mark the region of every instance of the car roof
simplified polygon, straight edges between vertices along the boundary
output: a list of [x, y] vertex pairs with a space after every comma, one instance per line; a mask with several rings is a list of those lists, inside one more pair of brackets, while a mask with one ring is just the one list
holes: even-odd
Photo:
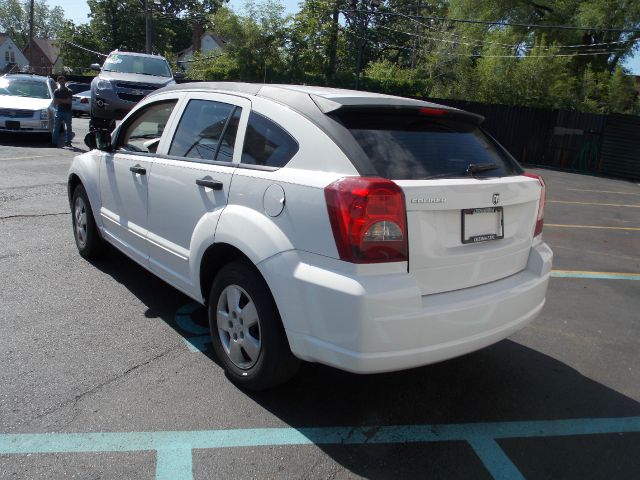
[[450, 117], [477, 124], [485, 120], [482, 116], [454, 108], [426, 101], [368, 92], [315, 86], [248, 83], [236, 82], [192, 82], [171, 85], [157, 90], [146, 98], [150, 99], [156, 95], [172, 92], [195, 92], [230, 93], [250, 97], [260, 97], [274, 101], [300, 113], [331, 138], [347, 156], [361, 175], [375, 175], [376, 170], [346, 127], [333, 115], [341, 111], [392, 111], [428, 109], [445, 110]]
[[111, 52], [110, 51], [109, 56], [116, 54], [117, 55], [123, 55], [134, 56], [152, 58], [159, 58], [167, 60], [163, 56], [159, 55], [148, 54], [136, 52], [131, 52], [125, 51], [115, 50]]
[[295, 103], [296, 97], [305, 96], [311, 96], [319, 109], [326, 114], [344, 107], [370, 106], [389, 107], [415, 107], [438, 108], [453, 112], [464, 112], [455, 108], [420, 100], [369, 92], [317, 86], [301, 85], [269, 84], [232, 82], [194, 82], [172, 85], [157, 91], [157, 93], [177, 90], [232, 92], [252, 96], [258, 96], [272, 99], [287, 104], [291, 102]]

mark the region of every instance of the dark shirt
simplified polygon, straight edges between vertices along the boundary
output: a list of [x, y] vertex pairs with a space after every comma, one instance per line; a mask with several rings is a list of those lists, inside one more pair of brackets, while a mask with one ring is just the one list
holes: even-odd
[[[55, 99], [71, 99], [72, 95], [73, 95], [72, 91], [65, 86], [63, 89], [59, 88], [55, 90], [53, 94]], [[55, 106], [57, 111], [64, 112], [72, 111], [72, 107], [71, 103], [60, 103]]]

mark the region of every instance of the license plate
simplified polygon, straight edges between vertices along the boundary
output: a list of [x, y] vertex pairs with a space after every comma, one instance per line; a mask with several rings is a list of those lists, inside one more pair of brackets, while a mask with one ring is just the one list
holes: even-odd
[[504, 238], [504, 228], [503, 207], [487, 207], [483, 208], [465, 209], [461, 211], [461, 238], [463, 244], [477, 243]]
[[7, 129], [14, 129], [19, 130], [20, 128], [20, 122], [18, 121], [6, 121], [5, 124]]

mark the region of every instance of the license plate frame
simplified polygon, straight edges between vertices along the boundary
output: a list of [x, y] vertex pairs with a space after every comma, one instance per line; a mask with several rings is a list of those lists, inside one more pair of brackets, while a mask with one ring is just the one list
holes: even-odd
[[[504, 212], [502, 206], [496, 206], [494, 207], [471, 208], [461, 210], [461, 242], [464, 244], [472, 244], [494, 240], [504, 239]], [[498, 218], [496, 223], [498, 227], [498, 232], [490, 232], [473, 235], [466, 237], [467, 216], [486, 214], [489, 213], [498, 213]]]

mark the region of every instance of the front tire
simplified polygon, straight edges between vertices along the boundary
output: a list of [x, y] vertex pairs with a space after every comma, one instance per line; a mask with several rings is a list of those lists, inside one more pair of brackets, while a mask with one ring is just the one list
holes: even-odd
[[228, 377], [240, 387], [252, 390], [262, 390], [276, 386], [285, 382], [295, 375], [299, 367], [299, 360], [291, 353], [283, 326], [276, 306], [268, 287], [254, 267], [241, 262], [232, 262], [223, 267], [216, 276], [209, 297], [208, 313], [213, 347], [218, 358], [223, 364]]
[[99, 257], [103, 250], [104, 244], [99, 234], [85, 188], [80, 184], [75, 189], [72, 196], [71, 209], [74, 238], [79, 252], [81, 256], [88, 259]]

